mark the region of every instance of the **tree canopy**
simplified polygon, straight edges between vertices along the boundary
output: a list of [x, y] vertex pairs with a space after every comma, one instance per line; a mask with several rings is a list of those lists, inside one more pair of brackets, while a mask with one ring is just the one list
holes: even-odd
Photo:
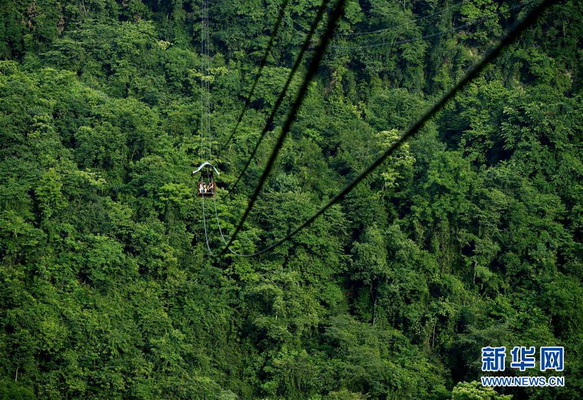
[[[259, 257], [209, 256], [207, 246], [217, 253], [236, 225], [259, 178], [305, 72], [304, 62], [237, 191], [226, 196], [251, 152], [292, 67], [320, 2], [309, 0], [292, 0], [284, 12], [279, 1], [3, 0], [0, 13], [0, 399], [313, 399], [574, 399], [583, 397], [583, 219], [582, 70], [583, 2], [565, 0], [552, 8], [454, 101], [339, 204], [288, 243]], [[363, 0], [350, 3], [256, 207], [232, 249], [249, 254], [281, 237], [309, 217], [398, 138], [401, 131], [456, 82], [507, 29], [533, 6], [533, 2], [482, 0]], [[488, 346], [565, 346], [565, 387], [490, 389], [479, 385], [481, 347]], [[278, 14], [284, 19], [255, 94], [232, 142], [218, 154], [241, 110]], [[216, 199], [198, 199], [192, 169], [205, 160], [200, 149], [208, 145], [220, 174]], [[210, 88], [210, 136], [206, 144], [201, 139], [204, 81]], [[209, 58], [201, 50], [201, 2], [209, 4]], [[526, 375], [546, 375], [534, 369]]]

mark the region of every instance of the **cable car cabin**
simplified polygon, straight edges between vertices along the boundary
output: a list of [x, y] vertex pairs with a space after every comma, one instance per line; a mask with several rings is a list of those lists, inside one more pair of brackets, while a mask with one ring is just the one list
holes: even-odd
[[[201, 176], [197, 189], [197, 195], [200, 197], [214, 197], [216, 193], [216, 185], [214, 180], [213, 171], [220, 175], [220, 173], [210, 162], [206, 161], [201, 164], [197, 170], [193, 171], [192, 175], [195, 175], [200, 172]], [[202, 176], [206, 176], [206, 183], [204, 177]]]
[[199, 182], [198, 189], [198, 196], [201, 197], [214, 197], [216, 192], [216, 187], [213, 179], [207, 184], [206, 184], [202, 181]]

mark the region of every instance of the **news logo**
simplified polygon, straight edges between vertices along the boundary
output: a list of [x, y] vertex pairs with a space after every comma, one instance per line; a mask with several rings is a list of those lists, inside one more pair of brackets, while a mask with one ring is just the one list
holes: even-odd
[[[542, 346], [539, 350], [539, 365], [540, 371], [554, 370], [559, 372], [564, 370], [564, 347], [560, 346]], [[489, 347], [482, 347], [482, 366], [481, 370], [484, 372], [496, 372], [505, 371], [506, 351], [506, 347]], [[536, 348], [533, 346], [527, 348], [526, 346], [516, 346], [510, 351], [511, 357], [510, 368], [517, 369], [523, 372], [527, 369], [536, 367]]]
[[[481, 378], [483, 386], [526, 387], [559, 387], [565, 385], [565, 379], [561, 376], [553, 376], [549, 377], [541, 376], [485, 376]], [[538, 363], [540, 371], [555, 371], [559, 372], [564, 371], [564, 347], [560, 346], [540, 346], [538, 354]], [[506, 370], [506, 359], [507, 355], [505, 346], [495, 347], [489, 346], [481, 348], [481, 357], [482, 365], [481, 370], [484, 372], [500, 372]], [[535, 346], [514, 346], [510, 352], [511, 359], [508, 367], [524, 372], [528, 369], [536, 368], [537, 362], [537, 352]]]

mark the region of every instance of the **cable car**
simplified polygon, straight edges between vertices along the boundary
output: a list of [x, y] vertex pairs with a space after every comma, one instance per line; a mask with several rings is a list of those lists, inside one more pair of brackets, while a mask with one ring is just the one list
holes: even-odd
[[[200, 172], [201, 174], [197, 190], [197, 195], [200, 197], [214, 197], [216, 193], [216, 183], [215, 185], [213, 170], [218, 176], [220, 173], [209, 161], [205, 161], [194, 171], [192, 173], [193, 176]], [[206, 181], [205, 183], [204, 175], [206, 175]]]

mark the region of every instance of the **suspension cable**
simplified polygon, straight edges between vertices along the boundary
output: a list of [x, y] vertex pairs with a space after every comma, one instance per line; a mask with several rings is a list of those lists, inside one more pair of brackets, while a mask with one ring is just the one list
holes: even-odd
[[262, 74], [264, 66], [266, 65], [267, 59], [273, 47], [274, 43], [282, 22], [284, 13], [289, 3], [289, 0], [284, 0], [280, 8], [277, 19], [272, 30], [269, 42], [265, 50], [263, 57], [260, 62], [256, 76], [251, 88], [247, 96], [243, 107], [236, 121], [235, 127], [230, 135], [220, 149], [217, 157], [219, 157], [222, 152], [231, 141], [235, 135], [246, 111], [248, 108], [259, 80]]
[[268, 160], [267, 164], [255, 190], [250, 199], [241, 219], [227, 244], [221, 253], [224, 254], [227, 248], [231, 245], [242, 228], [262, 189], [272, 168], [295, 119], [300, 108], [307, 93], [309, 85], [317, 72], [326, 50], [338, 24], [340, 18], [344, 13], [345, 5], [347, 0], [338, 0], [328, 20], [326, 30], [322, 36], [321, 41], [311, 61], [301, 86], [272, 152]]
[[[497, 45], [489, 49], [478, 63], [473, 66], [456, 85], [445, 94], [405, 131], [401, 137], [396, 141], [381, 155], [343, 189], [303, 223], [297, 227], [287, 235], [264, 248], [247, 256], [257, 256], [272, 250], [286, 242], [310, 225], [330, 208], [339, 202], [372, 172], [405, 143], [417, 134], [434, 115], [440, 111], [462, 90], [478, 77], [487, 66], [499, 57], [503, 50], [515, 42], [523, 32], [537, 21], [543, 12], [559, 0], [544, 0], [536, 6], [521, 20], [515, 23]], [[223, 255], [235, 239], [252, 207], [253, 203], [250, 201], [245, 213], [234, 233], [220, 255]], [[256, 200], [256, 196], [260, 190], [264, 179], [257, 188], [251, 200]], [[262, 177], [269, 173], [267, 167]], [[271, 167], [273, 163], [267, 166]]]
[[[210, 40], [208, 29], [208, 0], [203, 0], [201, 4], [201, 89], [201, 107], [200, 128], [201, 142], [199, 150], [199, 154], [202, 159], [210, 159], [212, 150], [210, 138], [210, 114], [211, 110], [210, 101], [210, 84], [209, 80], [210, 60], [209, 40]], [[207, 251], [211, 256], [215, 255], [211, 248], [207, 223], [205, 205], [205, 195], [201, 196], [202, 206], [202, 213], [204, 232]]]
[[[439, 11], [419, 17], [411, 21], [406, 22], [398, 25], [397, 27], [408, 26], [432, 17], [444, 14], [448, 11], [461, 7], [469, 1], [467, 0], [462, 0], [461, 2], [453, 4], [447, 7], [439, 9]], [[345, 33], [338, 33], [337, 36], [349, 37], [353, 36], [357, 36], [372, 35], [394, 30], [396, 28], [382, 28], [377, 30], [355, 32]]]
[[[213, 204], [216, 221], [217, 226], [219, 231], [219, 235], [224, 245], [227, 245], [227, 240], [223, 232], [222, 225], [221, 227], [220, 219], [218, 214], [218, 210], [216, 204], [216, 199], [217, 198], [213, 197]], [[240, 257], [251, 257], [254, 255], [252, 254], [245, 254], [239, 253], [235, 251], [229, 247], [227, 247], [228, 251], [234, 255]]]
[[[448, 33], [457, 31], [461, 29], [473, 26], [509, 11], [526, 6], [535, 2], [537, 0], [530, 0], [506, 9], [497, 11], [496, 13], [485, 16], [479, 19], [444, 30], [414, 38], [408, 39], [385, 41], [361, 45], [346, 45], [332, 44], [328, 47], [335, 49], [355, 50], [371, 48], [388, 47], [414, 42], [444, 35]], [[413, 24], [418, 21], [426, 19], [430, 17], [442, 14], [447, 10], [461, 6], [468, 1], [465, 0], [460, 3], [448, 7], [443, 9], [438, 12], [421, 17], [411, 21], [400, 24], [395, 27], [362, 32], [342, 33], [337, 33], [335, 38], [343, 37], [362, 36], [378, 34], [390, 31], [396, 31], [402, 27], [406, 27]], [[302, 27], [302, 31], [296, 29], [293, 25], [295, 22], [284, 21], [297, 33], [304, 34], [306, 28]]]
[[291, 83], [302, 62], [305, 53], [310, 47], [312, 38], [329, 4], [329, 0], [323, 0], [307, 35], [304, 41], [304, 43], [289, 74], [284, 86], [280, 93], [268, 118], [251, 153], [236, 180], [228, 189], [228, 196], [232, 195], [236, 187], [242, 178], [256, 154], [259, 148], [259, 147], [270, 128], [283, 101]]
[[[344, 37], [359, 36], [372, 35], [394, 30], [401, 27], [405, 26], [405, 27], [426, 19], [443, 14], [447, 11], [463, 6], [469, 0], [463, 0], [459, 3], [456, 3], [444, 8], [441, 8], [439, 11], [416, 18], [414, 20], [405, 22], [400, 24], [395, 27], [387, 28], [382, 28], [374, 30], [367, 31], [351, 32], [339, 32], [334, 35], [337, 37]], [[307, 29], [298, 23], [294, 21], [290, 22], [286, 20], [286, 24], [291, 27], [294, 31], [298, 33], [305, 34]], [[301, 30], [295, 29], [294, 24], [300, 27]]]
[[349, 46], [341, 45], [331, 45], [330, 48], [352, 50], [373, 48], [389, 46], [391, 47], [397, 45], [403, 44], [440, 36], [448, 33], [457, 31], [468, 27], [473, 26], [502, 14], [506, 12], [525, 7], [530, 4], [534, 3], [535, 0], [528, 1], [498, 12], [464, 24], [455, 26], [447, 30], [439, 31], [435, 33], [422, 36], [416, 38], [399, 40], [400, 41], [388, 42], [379, 42], [370, 44]]
[[[300, 66], [305, 53], [308, 49], [311, 43], [312, 38], [328, 6], [329, 0], [323, 0], [310, 29], [300, 52], [297, 57], [293, 67], [289, 74], [286, 82], [280, 94], [268, 119], [257, 143], [248, 160], [236, 181], [232, 186], [229, 194], [233, 193], [232, 191], [235, 187], [245, 172], [260, 145], [263, 138], [267, 132], [274, 119], [277, 112], [283, 101], [293, 78]], [[216, 198], [213, 198], [213, 205], [215, 217], [221, 240], [226, 247], [228, 243], [223, 231], [218, 213], [216, 202]], [[240, 257], [249, 257], [254, 255], [242, 254], [237, 252], [227, 246], [228, 251], [233, 254]], [[204, 202], [204, 195], [203, 197], [203, 222], [205, 226], [206, 233], [206, 222]], [[209, 246], [207, 237], [207, 247], [211, 256], [213, 253]], [[280, 15], [283, 19], [284, 14], [283, 9]]]

